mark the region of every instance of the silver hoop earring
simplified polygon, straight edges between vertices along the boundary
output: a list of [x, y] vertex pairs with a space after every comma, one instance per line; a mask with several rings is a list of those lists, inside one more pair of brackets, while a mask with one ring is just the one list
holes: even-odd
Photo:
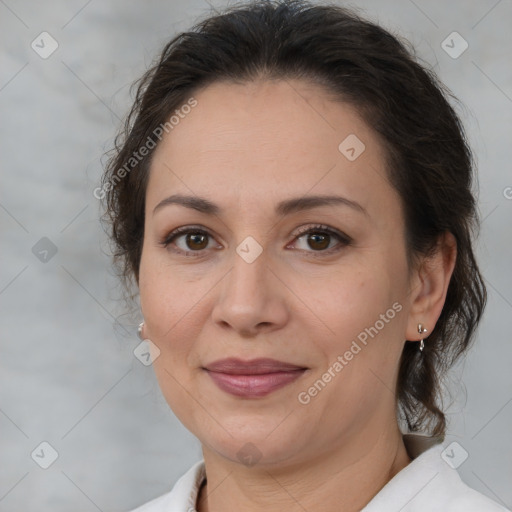
[[[424, 324], [419, 323], [418, 326], [418, 333], [421, 334], [428, 332], [426, 328], [422, 325]], [[424, 349], [424, 341], [423, 337], [420, 341], [419, 349], [422, 353]]]
[[144, 340], [142, 332], [144, 324], [144, 322], [141, 322], [139, 325], [137, 330], [138, 336], [143, 342]]

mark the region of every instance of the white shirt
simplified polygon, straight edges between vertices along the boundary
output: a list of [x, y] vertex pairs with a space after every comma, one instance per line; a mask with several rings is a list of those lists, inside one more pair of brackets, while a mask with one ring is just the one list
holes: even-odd
[[[407, 434], [403, 436], [405, 446], [412, 461], [392, 478], [360, 512], [507, 512], [505, 508], [465, 484], [461, 479], [457, 471], [449, 465], [441, 455], [444, 449], [438, 438], [433, 438], [419, 435]], [[196, 503], [199, 489], [206, 476], [204, 463], [202, 459], [193, 465], [176, 483], [171, 491], [142, 505], [130, 512], [196, 512]], [[453, 456], [453, 452], [447, 452]]]

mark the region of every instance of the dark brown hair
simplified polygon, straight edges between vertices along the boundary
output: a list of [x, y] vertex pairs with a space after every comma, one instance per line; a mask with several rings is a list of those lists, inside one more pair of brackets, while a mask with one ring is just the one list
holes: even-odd
[[236, 5], [199, 23], [189, 31], [179, 34], [165, 46], [158, 61], [139, 81], [135, 102], [104, 173], [100, 197], [105, 199], [105, 218], [114, 247], [114, 259], [127, 286], [137, 283], [143, 240], [145, 196], [152, 151], [142, 158], [137, 151], [154, 139], [155, 129], [168, 121], [176, 109], [187, 102], [195, 91], [217, 81], [226, 80], [242, 83], [258, 79], [303, 79], [321, 85], [327, 93], [356, 107], [364, 119], [380, 136], [388, 153], [388, 178], [401, 197], [405, 219], [407, 249], [410, 267], [418, 256], [428, 256], [444, 232], [451, 232], [457, 241], [457, 260], [441, 315], [425, 346], [423, 353], [419, 352], [417, 343], [404, 343], [396, 391], [398, 411], [410, 431], [427, 430], [434, 434], [445, 434], [446, 419], [439, 406], [441, 377], [470, 344], [486, 303], [486, 290], [473, 253], [472, 238], [478, 223], [474, 197], [472, 193], [473, 161], [460, 120], [450, 104], [451, 95], [432, 72], [418, 62], [408, 44], [376, 24], [363, 19], [350, 10], [331, 4], [322, 5], [293, 0], [289, 1], [257, 1]]

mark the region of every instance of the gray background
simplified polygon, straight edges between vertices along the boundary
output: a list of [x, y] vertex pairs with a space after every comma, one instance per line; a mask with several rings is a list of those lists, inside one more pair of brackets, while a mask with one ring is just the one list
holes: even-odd
[[[2, 59], [0, 82], [2, 185], [0, 195], [0, 220], [3, 239], [0, 270], [1, 331], [0, 384], [0, 511], [125, 511], [169, 490], [176, 479], [201, 457], [199, 443], [184, 429], [167, 406], [156, 383], [151, 366], [145, 367], [135, 358], [137, 313], [131, 316], [120, 299], [120, 289], [111, 271], [106, 240], [99, 224], [99, 202], [92, 196], [101, 174], [101, 155], [111, 147], [113, 137], [130, 104], [129, 85], [145, 70], [164, 43], [177, 32], [187, 28], [212, 8], [205, 2], [84, 0], [39, 2], [0, 0], [0, 31]], [[479, 202], [483, 223], [477, 252], [491, 295], [473, 352], [451, 377], [450, 433], [446, 442], [457, 441], [470, 455], [458, 470], [467, 484], [512, 508], [512, 444], [510, 435], [512, 414], [511, 338], [512, 326], [512, 245], [511, 234], [512, 190], [510, 133], [512, 109], [511, 42], [512, 8], [511, 0], [451, 1], [370, 0], [357, 2], [367, 15], [411, 40], [424, 60], [431, 64], [466, 107], [461, 110], [478, 160], [480, 176]], [[48, 31], [60, 46], [48, 59], [42, 59], [30, 46], [42, 31]], [[49, 442], [59, 454], [57, 460], [45, 471], [30, 456], [43, 440]], [[470, 47], [455, 60], [440, 45], [452, 31], [460, 32]], [[57, 254], [48, 253], [44, 263], [31, 250], [45, 236], [57, 247]]]

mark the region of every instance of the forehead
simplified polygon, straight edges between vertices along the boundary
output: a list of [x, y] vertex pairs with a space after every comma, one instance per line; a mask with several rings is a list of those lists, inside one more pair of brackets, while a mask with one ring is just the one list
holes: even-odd
[[262, 204], [270, 199], [277, 201], [289, 196], [330, 193], [334, 190], [365, 204], [380, 196], [381, 204], [386, 202], [384, 196], [388, 193], [396, 203], [396, 195], [388, 184], [385, 168], [385, 151], [378, 137], [350, 104], [332, 100], [320, 86], [296, 80], [267, 81], [242, 84], [222, 82], [215, 83], [195, 93], [196, 106], [187, 114], [164, 137], [157, 148], [152, 162], [147, 199], [148, 206], [155, 204], [170, 192], [194, 193], [220, 200]]

